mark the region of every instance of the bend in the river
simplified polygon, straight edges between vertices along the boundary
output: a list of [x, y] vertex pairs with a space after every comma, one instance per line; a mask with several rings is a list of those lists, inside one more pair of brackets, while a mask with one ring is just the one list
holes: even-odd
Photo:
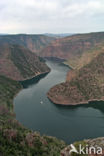
[[93, 138], [101, 136], [103, 136], [104, 128], [104, 124], [103, 126], [104, 120], [104, 102], [98, 102], [90, 103], [89, 105], [73, 106], [59, 106], [54, 104], [47, 98], [46, 94], [51, 87], [61, 82], [65, 81], [66, 74], [69, 69], [67, 66], [63, 66], [62, 64], [49, 61], [47, 61], [47, 65], [51, 68], [51, 72], [49, 74], [45, 74], [28, 81], [25, 82], [24, 85], [25, 88], [16, 96], [14, 100], [15, 106], [16, 118], [25, 126], [36, 131], [38, 131], [42, 134], [54, 136], [61, 139], [65, 140], [68, 143], [75, 142], [73, 141], [89, 138]]

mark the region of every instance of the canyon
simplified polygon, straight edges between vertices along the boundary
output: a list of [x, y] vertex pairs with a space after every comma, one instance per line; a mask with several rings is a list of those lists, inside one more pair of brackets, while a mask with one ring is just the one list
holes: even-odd
[[[104, 74], [103, 76], [104, 68], [104, 62], [103, 64], [104, 56], [104, 44], [103, 33], [96, 33], [94, 34], [87, 34], [81, 35], [76, 37], [76, 36], [69, 37], [72, 42], [73, 38], [75, 39], [73, 40], [78, 41], [75, 45], [75, 41], [73, 44], [74, 47], [78, 46], [81, 39], [83, 42], [81, 43], [84, 43], [82, 47], [77, 48], [77, 50], [74, 49], [74, 53], [73, 55], [73, 51], [69, 51], [68, 55], [71, 55], [66, 57], [70, 58], [69, 59], [69, 63], [66, 63], [73, 69], [67, 74], [66, 81], [66, 82], [59, 84], [51, 88], [47, 94], [48, 98], [54, 103], [64, 105], [74, 105], [87, 104], [91, 101], [103, 101], [104, 99], [103, 91], [104, 91], [103, 85], [104, 81]], [[86, 39], [90, 46], [92, 42], [92, 46], [91, 47], [89, 46], [86, 47]], [[79, 54], [77, 53], [79, 50], [80, 48], [80, 52]], [[101, 36], [100, 40], [97, 39]], [[65, 53], [64, 49], [63, 52], [64, 53]]]
[[1, 122], [0, 131], [0, 138], [2, 141], [0, 148], [1, 155], [17, 155], [27, 155], [25, 154], [31, 155], [35, 153], [36, 156], [43, 155], [60, 155], [60, 151], [67, 145], [64, 142], [53, 137], [44, 136], [40, 136], [40, 134], [27, 129], [23, 126], [15, 119], [15, 115], [13, 109], [13, 99], [16, 94], [23, 88], [18, 81], [23, 81], [34, 77], [41, 74], [50, 72], [50, 68], [45, 64], [44, 57], [49, 58], [55, 58], [63, 60], [65, 64], [71, 67], [71, 71], [67, 73], [66, 81], [51, 88], [47, 94], [48, 98], [54, 103], [60, 105], [74, 105], [87, 104], [91, 101], [104, 101], [104, 60], [104, 32], [97, 32], [99, 33], [79, 34], [75, 35], [57, 39], [55, 37], [51, 37], [42, 35], [27, 35], [23, 34], [15, 35], [8, 35], [0, 36], [0, 94], [0, 124]]

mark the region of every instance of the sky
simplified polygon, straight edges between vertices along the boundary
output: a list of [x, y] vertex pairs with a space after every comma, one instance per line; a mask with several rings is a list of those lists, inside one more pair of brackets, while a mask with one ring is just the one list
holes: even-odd
[[104, 0], [0, 0], [0, 33], [8, 33], [12, 34], [21, 33], [37, 34], [46, 33], [84, 33], [91, 32], [104, 31]]

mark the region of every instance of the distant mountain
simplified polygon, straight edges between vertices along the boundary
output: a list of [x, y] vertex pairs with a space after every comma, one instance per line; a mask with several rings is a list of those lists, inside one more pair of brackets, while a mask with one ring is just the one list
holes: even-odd
[[82, 34], [72, 35], [74, 36], [69, 36], [64, 38], [58, 39], [49, 44], [48, 46], [41, 50], [40, 55], [40, 56], [45, 57], [50, 57], [59, 58], [67, 60], [67, 62], [66, 63], [73, 68], [77, 65], [76, 64], [80, 58], [85, 53], [89, 51], [89, 52], [93, 51], [94, 47], [96, 49], [97, 46], [99, 45], [99, 46], [104, 43], [104, 32], [99, 32], [97, 33]]
[[1, 35], [0, 38], [0, 44], [6, 44], [4, 43], [10, 44], [14, 45], [13, 44], [24, 46], [26, 48], [27, 48], [33, 52], [38, 54], [38, 52], [44, 48], [50, 43], [57, 38], [52, 37], [50, 37], [43, 35], [29, 35], [23, 34], [20, 34], [16, 35]]
[[50, 37], [63, 38], [67, 36], [71, 36], [76, 34], [73, 33], [68, 33], [56, 34], [48, 33], [43, 34]]
[[32, 78], [32, 77], [45, 72], [49, 72], [50, 70], [47, 66], [42, 60], [29, 50], [23, 47], [23, 46], [8, 44], [2, 44], [2, 46], [0, 42], [0, 75], [3, 75], [12, 79], [17, 80], [23, 80], [27, 79]]

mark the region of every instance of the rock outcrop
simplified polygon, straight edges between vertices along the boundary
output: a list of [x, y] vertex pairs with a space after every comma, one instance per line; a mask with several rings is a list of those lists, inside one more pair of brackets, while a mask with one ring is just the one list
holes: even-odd
[[[79, 146], [81, 145], [82, 148], [84, 148], [84, 154], [83, 153], [83, 152], [80, 154], [73, 152], [72, 153], [70, 152], [72, 148], [71, 145], [70, 145], [65, 148], [60, 152], [60, 156], [81, 156], [79, 155], [84, 156], [85, 155], [88, 156], [103, 156], [104, 154], [104, 137], [100, 137], [102, 138], [90, 139], [81, 141], [73, 143], [74, 146], [77, 150], [79, 153]], [[91, 150], [91, 146], [93, 148], [94, 146], [95, 150], [96, 151], [92, 150]], [[99, 146], [101, 149], [101, 151], [99, 151], [98, 150]], [[89, 150], [86, 150], [87, 149]], [[101, 155], [100, 153], [101, 152]], [[89, 154], [86, 154], [87, 153]]]

